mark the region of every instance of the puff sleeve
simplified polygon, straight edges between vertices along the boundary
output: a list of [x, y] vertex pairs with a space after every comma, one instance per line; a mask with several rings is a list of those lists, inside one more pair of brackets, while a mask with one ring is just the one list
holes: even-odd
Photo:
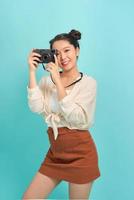
[[96, 104], [96, 98], [97, 84], [96, 80], [92, 78], [93, 79], [88, 79], [82, 86], [79, 91], [78, 95], [74, 98], [72, 93], [69, 94], [59, 101], [61, 112], [67, 122], [73, 127], [77, 127], [83, 129], [87, 128], [92, 126], [94, 122], [94, 116]]
[[45, 81], [46, 77], [42, 77], [38, 84], [35, 88], [29, 88], [27, 85], [27, 91], [28, 105], [31, 111], [39, 114], [43, 113], [45, 109], [45, 103], [44, 94], [43, 96], [45, 89], [46, 86]]

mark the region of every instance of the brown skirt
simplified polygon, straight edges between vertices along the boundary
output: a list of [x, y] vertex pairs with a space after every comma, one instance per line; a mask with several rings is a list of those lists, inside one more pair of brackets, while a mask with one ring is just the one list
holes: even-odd
[[87, 183], [94, 180], [100, 176], [100, 173], [98, 165], [98, 156], [96, 147], [94, 142], [89, 131], [87, 130], [70, 129], [66, 127], [62, 127], [58, 128], [58, 136], [56, 140], [55, 141], [54, 136], [53, 129], [49, 126], [47, 131], [50, 143], [50, 147], [39, 169], [39, 172], [47, 176], [51, 177], [55, 179], [63, 180], [74, 183], [81, 184]]

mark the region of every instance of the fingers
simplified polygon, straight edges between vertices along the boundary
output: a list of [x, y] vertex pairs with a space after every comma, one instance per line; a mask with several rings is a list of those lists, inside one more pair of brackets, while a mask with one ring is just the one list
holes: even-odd
[[37, 61], [40, 62], [40, 59], [39, 58], [34, 56], [33, 58], [32, 56], [33, 60], [33, 61]]
[[53, 67], [51, 63], [47, 63], [45, 66], [46, 69], [51, 69]]
[[36, 61], [33, 61], [32, 63], [37, 69], [38, 63]]
[[51, 66], [50, 67], [52, 66], [55, 67], [55, 64], [53, 62], [49, 62], [48, 64], [47, 62], [47, 66]]
[[31, 56], [41, 57], [41, 55], [37, 53], [33, 52], [31, 52]]
[[29, 57], [35, 57], [33, 56], [40, 57], [41, 57], [41, 55], [33, 51], [34, 50], [33, 48], [29, 55]]
[[[31, 69], [35, 68], [34, 67], [34, 65], [37, 69], [37, 67], [40, 62], [41, 55], [38, 53], [34, 52], [34, 49], [32, 49], [32, 51], [30, 53], [28, 57], [28, 62], [30, 66]], [[57, 70], [58, 68], [58, 60], [55, 54], [54, 55], [54, 61], [56, 62], [51, 62], [47, 63], [47, 65], [45, 67], [47, 71], [52, 72], [54, 71], [52, 70]]]
[[55, 54], [54, 53], [55, 63], [58, 67], [58, 60]]
[[47, 63], [45, 67], [48, 71], [53, 72], [51, 71], [55, 70], [55, 66], [56, 67], [54, 63], [52, 62], [48, 62], [50, 63]]
[[30, 54], [34, 56], [36, 56], [40, 57], [42, 56], [38, 53], [34, 52], [35, 49], [33, 48]]
[[29, 62], [31, 62], [35, 61], [40, 62], [40, 59], [41, 55], [32, 51], [31, 52], [29, 55], [29, 59], [28, 57]]
[[33, 52], [34, 48], [30, 53], [28, 57], [28, 63], [30, 68], [29, 69], [33, 71], [34, 70], [37, 68], [40, 61], [40, 59], [41, 55], [37, 53]]
[[50, 72], [54, 71], [53, 70], [52, 67], [47, 64], [45, 67], [46, 70]]

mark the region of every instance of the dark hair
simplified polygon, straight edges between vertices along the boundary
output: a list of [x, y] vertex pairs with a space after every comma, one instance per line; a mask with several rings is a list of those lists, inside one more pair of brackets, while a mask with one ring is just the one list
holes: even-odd
[[81, 33], [79, 31], [72, 29], [74, 30], [72, 30], [68, 33], [63, 33], [56, 35], [53, 39], [49, 41], [50, 45], [50, 49], [52, 49], [53, 44], [55, 41], [62, 40], [66, 40], [76, 48], [78, 48], [76, 47], [80, 48], [78, 40], [82, 39], [81, 38]]

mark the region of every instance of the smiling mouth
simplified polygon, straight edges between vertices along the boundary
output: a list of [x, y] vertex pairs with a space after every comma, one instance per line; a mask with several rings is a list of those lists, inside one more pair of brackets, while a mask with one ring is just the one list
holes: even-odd
[[65, 62], [61, 63], [63, 67], [64, 66], [67, 66], [68, 65], [70, 61]]

